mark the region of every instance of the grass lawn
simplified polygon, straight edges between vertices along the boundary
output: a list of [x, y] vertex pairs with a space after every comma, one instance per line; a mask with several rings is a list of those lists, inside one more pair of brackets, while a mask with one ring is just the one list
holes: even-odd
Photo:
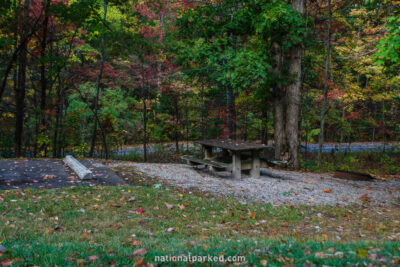
[[[69, 266], [92, 265], [92, 266], [157, 264], [155, 256], [192, 255], [192, 264], [204, 260], [193, 256], [207, 255], [221, 257], [246, 256], [245, 264], [278, 266], [285, 265], [337, 265], [360, 264], [398, 265], [400, 257], [400, 208], [357, 206], [346, 207], [274, 206], [258, 203], [244, 204], [237, 201], [198, 192], [181, 191], [164, 185], [160, 187], [150, 183], [142, 183], [137, 186], [103, 187], [78, 187], [74, 188], [13, 191], [0, 191], [0, 239], [1, 245], [0, 260], [1, 264], [52, 266], [56, 265]], [[169, 262], [168, 265], [188, 266], [187, 262]], [[207, 260], [206, 265], [216, 265], [221, 264]]]

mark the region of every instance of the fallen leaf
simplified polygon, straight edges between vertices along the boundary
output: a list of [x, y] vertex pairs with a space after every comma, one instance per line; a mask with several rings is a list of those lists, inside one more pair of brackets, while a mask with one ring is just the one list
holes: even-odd
[[90, 257], [89, 255], [89, 260], [93, 260], [93, 261], [98, 259], [99, 257], [96, 255], [91, 255]]
[[142, 248], [135, 250], [131, 255], [132, 257], [141, 256], [145, 255], [147, 253], [147, 249], [143, 248]]
[[251, 219], [255, 219], [255, 213], [253, 211], [249, 211], [249, 216]]
[[371, 200], [371, 198], [366, 194], [365, 194], [361, 196], [360, 199], [361, 200], [365, 202], [370, 202]]
[[332, 191], [327, 189], [323, 189], [324, 192], [327, 193], [332, 193]]
[[13, 265], [13, 260], [9, 258], [7, 258], [1, 261], [1, 265], [2, 267], [5, 266], [9, 266]]
[[166, 202], [165, 203], [165, 204], [168, 209], [172, 209], [173, 207], [173, 205]]
[[364, 258], [368, 257], [368, 253], [367, 250], [363, 249], [357, 249], [357, 255], [362, 258]]
[[329, 237], [328, 236], [326, 233], [322, 233], [321, 236], [325, 238]]
[[141, 214], [145, 211], [144, 210], [140, 208], [141, 209], [137, 209], [136, 212], [137, 214]]
[[142, 257], [138, 259], [134, 262], [134, 267], [139, 266], [144, 266], [143, 261], [144, 258]]
[[141, 242], [137, 240], [133, 240], [132, 244], [135, 246], [141, 245]]
[[131, 202], [134, 201], [135, 201], [136, 198], [134, 196], [132, 197], [131, 197], [127, 200]]
[[50, 231], [47, 227], [45, 230], [45, 234], [50, 235]]
[[166, 230], [169, 232], [175, 231], [174, 230], [174, 228], [171, 227]]

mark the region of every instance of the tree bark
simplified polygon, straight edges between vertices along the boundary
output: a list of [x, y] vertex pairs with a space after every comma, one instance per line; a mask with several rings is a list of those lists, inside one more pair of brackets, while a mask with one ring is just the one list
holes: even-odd
[[277, 82], [274, 87], [273, 92], [274, 97], [273, 104], [274, 128], [275, 159], [284, 160], [287, 145], [286, 144], [285, 121], [284, 111], [285, 107], [285, 94], [283, 91], [280, 80], [281, 76], [282, 61], [281, 52], [281, 48], [275, 41], [272, 45], [273, 62], [273, 66], [272, 73], [276, 76]]
[[319, 145], [318, 156], [318, 165], [320, 168], [322, 161], [322, 148], [324, 140], [324, 131], [326, 110], [327, 100], [327, 92], [328, 88], [329, 72], [330, 63], [331, 41], [331, 25], [332, 17], [331, 4], [331, 0], [328, 0], [328, 17], [327, 40], [327, 50], [325, 66], [324, 80], [323, 95], [323, 99], [321, 108], [320, 121]]
[[[94, 105], [95, 107], [95, 118], [94, 122], [92, 138], [91, 142], [91, 146], [89, 154], [90, 157], [93, 157], [94, 150], [97, 136], [98, 113], [98, 105], [100, 89], [100, 83], [102, 78], [104, 66], [105, 49], [104, 48], [104, 33], [102, 33], [101, 38], [101, 51], [100, 70], [96, 80], [96, 96]], [[107, 9], [107, 4], [105, 0], [103, 3], [104, 16], [103, 14], [103, 23], [104, 25], [106, 21]], [[108, 145], [104, 144], [105, 148]], [[103, 144], [104, 142], [104, 137], [103, 139]]]
[[[298, 155], [299, 147], [299, 113], [300, 97], [302, 65], [302, 44], [296, 44], [292, 47], [290, 55], [289, 73], [294, 75], [294, 78], [287, 88], [287, 100], [286, 123], [286, 135], [288, 144], [289, 152], [289, 156], [288, 165], [295, 169], [299, 169], [300, 167]], [[303, 15], [305, 10], [304, 4], [304, 0], [293, 0], [292, 4], [293, 8]]]

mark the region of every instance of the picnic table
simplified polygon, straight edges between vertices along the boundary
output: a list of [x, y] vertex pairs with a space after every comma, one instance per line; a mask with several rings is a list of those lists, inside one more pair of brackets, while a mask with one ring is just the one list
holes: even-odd
[[[234, 178], [241, 179], [241, 170], [250, 170], [251, 177], [255, 178], [259, 178], [260, 174], [260, 169], [266, 162], [260, 159], [260, 151], [269, 147], [267, 145], [241, 141], [231, 140], [224, 140], [215, 139], [211, 140], [203, 140], [195, 141], [196, 144], [200, 144], [204, 149], [205, 153], [203, 159], [199, 159], [189, 156], [181, 157], [184, 159], [191, 165], [207, 165], [213, 170], [222, 170], [231, 171]], [[219, 148], [222, 150], [222, 154], [226, 157], [231, 157], [230, 163], [219, 161], [217, 155], [213, 154], [213, 148]]]

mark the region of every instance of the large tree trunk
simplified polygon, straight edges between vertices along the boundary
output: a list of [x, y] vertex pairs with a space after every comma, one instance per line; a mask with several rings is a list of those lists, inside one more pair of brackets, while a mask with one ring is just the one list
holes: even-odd
[[276, 77], [278, 82], [275, 85], [273, 92], [274, 97], [273, 104], [274, 126], [274, 134], [275, 154], [275, 158], [280, 160], [285, 159], [286, 146], [285, 119], [284, 113], [285, 107], [285, 93], [283, 92], [280, 80], [282, 64], [281, 47], [277, 43], [273, 43], [272, 47], [273, 59], [273, 67], [272, 72]]
[[[302, 65], [302, 44], [296, 44], [292, 47], [290, 55], [289, 73], [294, 75], [293, 81], [288, 85], [287, 90], [287, 101], [286, 124], [286, 135], [288, 144], [289, 152], [289, 166], [295, 169], [299, 169], [300, 165], [298, 156], [299, 144], [299, 113], [300, 97]], [[293, 9], [297, 10], [300, 14], [304, 14], [305, 9], [304, 6], [304, 0], [293, 0], [292, 5]]]
[[325, 117], [327, 101], [327, 93], [328, 87], [329, 73], [330, 61], [331, 43], [331, 22], [332, 18], [331, 5], [331, 0], [328, 0], [328, 17], [327, 40], [327, 50], [325, 68], [324, 78], [323, 99], [321, 108], [320, 121], [319, 145], [318, 156], [318, 164], [319, 168], [321, 166], [322, 156], [322, 148], [324, 140], [324, 135]]
[[[91, 146], [89, 154], [90, 157], [93, 157], [97, 134], [98, 114], [98, 105], [100, 89], [100, 83], [102, 78], [104, 66], [105, 49], [104, 48], [104, 33], [102, 33], [101, 38], [101, 52], [100, 69], [96, 82], [96, 95], [94, 109], [95, 114], [95, 118], [91, 143]], [[107, 9], [107, 4], [105, 0], [103, 3], [104, 16], [103, 14], [103, 23], [107, 22], [106, 21]], [[103, 137], [103, 142], [105, 147], [107, 146], [104, 141]]]

